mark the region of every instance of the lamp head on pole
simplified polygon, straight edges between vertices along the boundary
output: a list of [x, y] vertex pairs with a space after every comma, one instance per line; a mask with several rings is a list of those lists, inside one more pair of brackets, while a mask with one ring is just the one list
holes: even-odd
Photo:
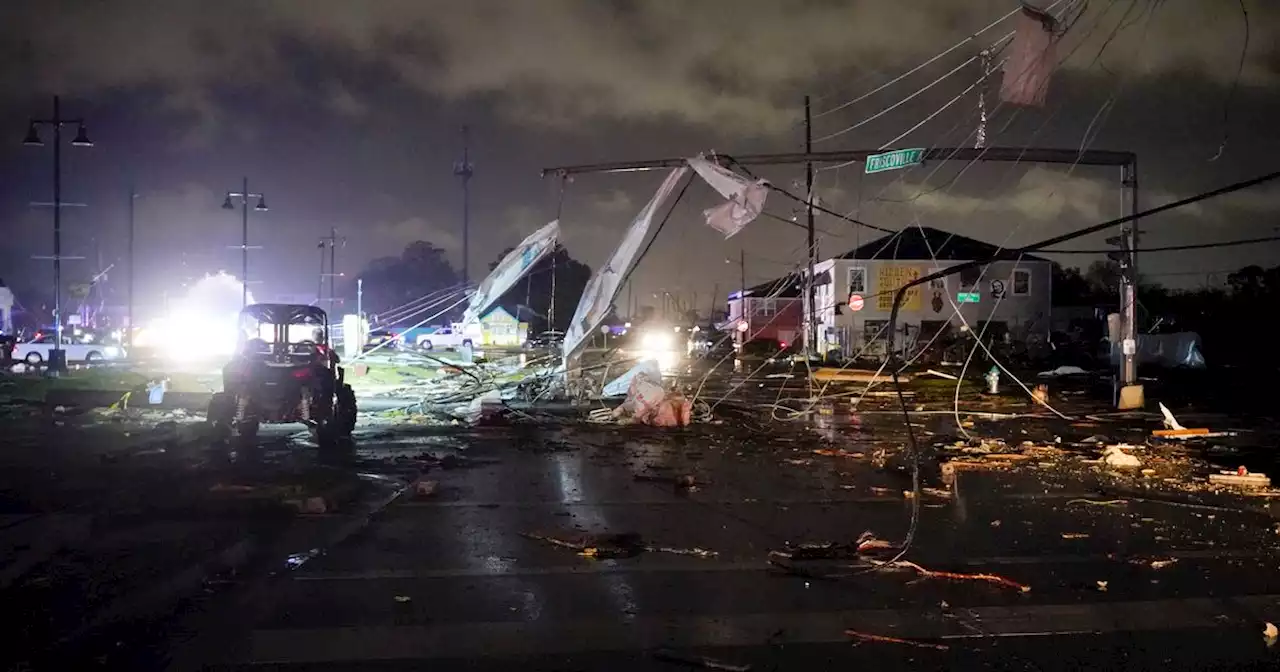
[[227, 210], [231, 210], [235, 208], [232, 202], [231, 195], [227, 194], [221, 207]]
[[83, 123], [79, 125], [77, 133], [71, 143], [73, 146], [86, 147], [93, 147], [93, 142], [88, 137], [85, 125]]
[[268, 210], [268, 208], [265, 202], [265, 197], [260, 196], [257, 204], [254, 209], [257, 211], [264, 212]]
[[39, 135], [37, 124], [31, 122], [26, 136], [23, 141], [23, 144], [27, 146], [34, 146], [39, 147], [44, 145]]

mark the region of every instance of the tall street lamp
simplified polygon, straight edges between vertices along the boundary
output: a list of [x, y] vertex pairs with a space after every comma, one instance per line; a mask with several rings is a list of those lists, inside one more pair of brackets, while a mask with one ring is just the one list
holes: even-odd
[[139, 196], [135, 187], [130, 186], [129, 190], [128, 211], [128, 266], [129, 270], [127, 291], [128, 295], [127, 318], [127, 325], [124, 332], [126, 349], [131, 350], [134, 342], [133, 335], [136, 328], [135, 315], [135, 283], [136, 279], [135, 248], [135, 220], [136, 202]]
[[51, 126], [53, 130], [53, 221], [54, 225], [53, 242], [55, 342], [49, 358], [48, 369], [53, 375], [66, 371], [66, 354], [62, 346], [63, 329], [61, 307], [62, 284], [61, 279], [61, 219], [60, 214], [62, 205], [61, 194], [61, 130], [63, 126], [73, 124], [78, 127], [77, 133], [71, 143], [73, 146], [92, 147], [93, 143], [88, 139], [84, 120], [80, 118], [62, 118], [61, 113], [59, 96], [53, 96], [53, 117], [46, 119], [31, 118], [29, 128], [23, 144], [29, 146], [43, 146], [39, 131], [41, 126]]
[[242, 308], [247, 307], [248, 287], [249, 282], [248, 273], [248, 252], [250, 248], [248, 242], [248, 224], [249, 200], [256, 197], [258, 201], [253, 210], [260, 212], [268, 211], [264, 195], [260, 193], [250, 193], [247, 176], [242, 182], [242, 190], [238, 192], [227, 192], [223, 205], [223, 209], [234, 210], [233, 199], [240, 199], [242, 207], [242, 242], [241, 246], [242, 254]]

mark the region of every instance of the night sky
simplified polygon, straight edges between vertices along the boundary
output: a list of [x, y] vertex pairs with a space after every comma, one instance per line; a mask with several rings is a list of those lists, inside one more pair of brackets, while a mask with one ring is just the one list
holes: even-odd
[[[27, 204], [50, 199], [51, 151], [21, 146], [29, 116], [48, 116], [52, 93], [62, 94], [65, 114], [86, 117], [94, 149], [64, 147], [64, 199], [89, 204], [65, 213], [65, 253], [93, 256], [96, 241], [108, 263], [123, 257], [129, 183], [138, 187], [140, 304], [149, 304], [182, 272], [238, 271], [239, 216], [218, 207], [247, 174], [252, 191], [265, 192], [271, 211], [251, 218], [256, 270], [267, 294], [315, 293], [318, 239], [334, 226], [349, 239], [338, 268], [348, 273], [419, 238], [460, 253], [461, 190], [451, 171], [462, 150], [460, 126], [472, 127], [472, 274], [475, 281], [500, 251], [555, 216], [558, 183], [538, 177], [541, 167], [722, 152], [740, 154], [803, 149], [801, 101], [813, 95], [816, 139], [839, 131], [897, 102], [955, 67], [1013, 27], [1008, 21], [907, 79], [846, 109], [822, 114], [924, 61], [1016, 7], [1014, 0], [469, 0], [222, 0], [7, 0], [0, 9], [0, 129], [11, 142], [0, 143], [0, 276], [17, 288], [49, 279], [48, 263], [27, 260], [51, 252], [50, 213]], [[989, 144], [1137, 151], [1143, 208], [1274, 169], [1279, 155], [1280, 4], [1246, 0], [1250, 44], [1234, 92], [1246, 21], [1236, 0], [1087, 0], [1087, 10], [1058, 49], [1067, 62], [1056, 72], [1045, 108], [997, 107], [988, 126]], [[1122, 214], [1118, 169], [996, 164], [954, 164], [862, 177], [860, 165], [818, 172], [818, 193], [825, 206], [891, 229], [919, 222], [997, 243], [1020, 244]], [[804, 230], [764, 217], [727, 242], [701, 222], [700, 210], [716, 202], [709, 187], [695, 184], [636, 275], [636, 298], [666, 289], [706, 305], [738, 284], [738, 268], [723, 261], [746, 250], [748, 283], [775, 277], [802, 259]], [[574, 257], [598, 266], [663, 177], [658, 173], [580, 176], [566, 187], [562, 240]], [[1144, 247], [1278, 235], [1280, 190], [1263, 188], [1144, 222]], [[1276, 244], [1143, 256], [1139, 269], [1155, 281], [1180, 287], [1223, 282], [1226, 272], [1250, 263], [1275, 265]], [[814, 145], [818, 149], [876, 148], [916, 124], [979, 79], [980, 69], [972, 64], [874, 122]], [[897, 146], [972, 145], [979, 105], [970, 92]], [[823, 255], [841, 253], [878, 234], [825, 215], [818, 220]], [[757, 170], [784, 188], [803, 178], [801, 166]], [[769, 211], [790, 218], [796, 204], [772, 194]], [[82, 275], [93, 260], [68, 263], [68, 276]], [[1072, 244], [1097, 249], [1105, 235]], [[1087, 266], [1090, 256], [1061, 259]]]

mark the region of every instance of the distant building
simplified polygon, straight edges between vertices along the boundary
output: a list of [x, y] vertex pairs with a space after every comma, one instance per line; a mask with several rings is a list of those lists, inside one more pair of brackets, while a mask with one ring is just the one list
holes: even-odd
[[[887, 353], [886, 328], [896, 290], [913, 280], [966, 261], [988, 259], [1000, 251], [995, 245], [928, 227], [912, 227], [866, 244], [837, 257], [817, 263], [814, 268], [818, 352], [836, 351], [847, 357], [856, 355], [882, 357]], [[910, 349], [922, 346], [940, 331], [958, 329], [964, 321], [977, 331], [986, 328], [985, 340], [1048, 335], [1051, 325], [1051, 261], [1028, 255], [1016, 261], [997, 261], [908, 290], [900, 309], [895, 342]]]
[[789, 345], [795, 343], [802, 330], [803, 309], [801, 305], [801, 276], [792, 274], [778, 279], [736, 292], [730, 293], [728, 297], [728, 318], [720, 325], [727, 330], [732, 330], [735, 344], [741, 347], [744, 343], [756, 340], [770, 340]]
[[479, 318], [483, 333], [483, 345], [514, 347], [522, 345], [527, 337], [528, 325], [517, 321], [510, 313], [500, 306], [496, 306]]

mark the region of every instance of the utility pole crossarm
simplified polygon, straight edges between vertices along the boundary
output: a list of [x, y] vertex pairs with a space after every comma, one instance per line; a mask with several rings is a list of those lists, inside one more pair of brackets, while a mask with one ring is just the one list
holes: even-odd
[[[1101, 166], [1124, 166], [1137, 161], [1134, 152], [1102, 150], [1084, 150], [1052, 148], [996, 147], [981, 148], [962, 147], [958, 148], [933, 148], [924, 150], [923, 161], [935, 160], [1075, 164]], [[865, 161], [867, 157], [885, 153], [892, 150], [868, 149], [797, 153], [762, 154], [741, 156], [717, 154], [712, 158], [724, 165], [779, 165], [812, 163], [821, 164]], [[686, 157], [564, 166], [543, 169], [540, 174], [544, 177], [550, 175], [565, 176], [594, 173], [636, 172], [679, 167], [685, 165]]]

